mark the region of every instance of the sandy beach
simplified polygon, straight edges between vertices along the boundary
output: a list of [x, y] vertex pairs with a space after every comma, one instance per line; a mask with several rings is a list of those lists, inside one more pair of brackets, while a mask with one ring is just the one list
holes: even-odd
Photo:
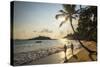
[[14, 55], [14, 65], [18, 65], [29, 64], [31, 62], [39, 59], [53, 54], [56, 53], [61, 52], [59, 51], [63, 51], [63, 48], [61, 47], [55, 47], [57, 48], [53, 47], [55, 48], [42, 49], [38, 49], [40, 50], [26, 52], [16, 53]]
[[[60, 47], [56, 47], [41, 49], [34, 51], [23, 52], [19, 53], [15, 53], [14, 56], [14, 64], [15, 66], [19, 65], [23, 65], [36, 64], [53, 64], [60, 63], [64, 63], [65, 59], [64, 49], [63, 46], [58, 46]], [[80, 62], [91, 61], [90, 57], [89, 56], [89, 52], [85, 50], [85, 49], [81, 47], [82, 48], [76, 49], [74, 49], [74, 55], [76, 56], [73, 56], [71, 52], [73, 50], [69, 49], [67, 50], [66, 54], [68, 61], [65, 63], [74, 62]], [[82, 41], [82, 42], [84, 45], [85, 46], [89, 48], [90, 50], [97, 51], [96, 44], [96, 42], [92, 41]], [[93, 59], [96, 60], [97, 60], [97, 57], [95, 53], [93, 56], [92, 54]]]
[[[73, 57], [70, 58], [69, 62], [75, 62], [73, 60], [77, 60], [75, 61], [79, 62], [92, 61], [90, 57], [89, 56], [89, 52], [87, 51], [83, 48], [81, 48], [79, 52], [76, 54], [77, 58], [78, 59], [76, 59]], [[89, 49], [93, 51], [96, 51], [97, 53], [97, 46], [96, 42], [92, 41], [82, 41], [83, 45], [87, 47]], [[95, 62], [97, 59], [97, 55], [95, 54], [93, 54], [91, 55]]]

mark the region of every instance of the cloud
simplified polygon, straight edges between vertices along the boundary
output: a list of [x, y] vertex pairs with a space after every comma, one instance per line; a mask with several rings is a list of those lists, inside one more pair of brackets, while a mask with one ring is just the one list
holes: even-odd
[[44, 33], [51, 33], [53, 32], [47, 29], [44, 29], [39, 32]]
[[52, 33], [53, 31], [46, 29], [42, 29], [44, 30], [38, 31], [34, 30], [33, 32], [36, 33]]

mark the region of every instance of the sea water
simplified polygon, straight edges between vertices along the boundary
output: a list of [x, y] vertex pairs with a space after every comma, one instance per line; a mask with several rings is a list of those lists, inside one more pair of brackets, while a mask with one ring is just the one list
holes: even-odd
[[66, 46], [70, 46], [72, 43], [74, 46], [74, 48], [76, 48], [80, 46], [80, 45], [77, 41], [73, 40], [69, 40], [61, 39], [59, 40], [15, 40], [13, 44], [14, 46], [14, 53], [25, 52], [32, 51], [40, 49], [45, 49], [54, 47], [58, 47], [62, 46], [63, 47], [66, 43]]

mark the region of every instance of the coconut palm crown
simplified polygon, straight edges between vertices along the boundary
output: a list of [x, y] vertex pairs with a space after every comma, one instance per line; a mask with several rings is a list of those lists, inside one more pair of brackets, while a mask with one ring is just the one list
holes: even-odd
[[[82, 10], [81, 6], [79, 7], [81, 8], [76, 10], [76, 5], [69, 5], [63, 4], [63, 10], [59, 10], [60, 14], [58, 14], [54, 17], [57, 19], [61, 18], [59, 17], [63, 17], [66, 18], [62, 21], [61, 22], [59, 26], [60, 28], [65, 22], [66, 24], [66, 20], [67, 22], [69, 19], [71, 27], [74, 33], [76, 32], [72, 23], [73, 18], [74, 19], [79, 18], [80, 13]], [[76, 34], [75, 38], [76, 36], [75, 40], [76, 38], [80, 44], [83, 48], [89, 52], [89, 55], [91, 59], [92, 60], [94, 59], [90, 56], [95, 53], [98, 54], [96, 52], [89, 49], [85, 46], [83, 44], [80, 40]], [[87, 7], [86, 6], [86, 8], [87, 8]]]

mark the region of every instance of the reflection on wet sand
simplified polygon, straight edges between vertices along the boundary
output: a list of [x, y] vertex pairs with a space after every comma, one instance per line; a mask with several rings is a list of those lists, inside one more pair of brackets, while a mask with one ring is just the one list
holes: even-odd
[[[66, 59], [68, 59], [68, 60], [73, 56], [71, 52], [71, 49], [68, 49], [66, 52], [66, 58], [65, 55], [64, 51], [62, 51], [58, 53], [56, 53], [46, 57], [40, 59], [32, 62], [28, 64], [51, 64], [60, 63], [64, 63], [66, 61], [67, 63]], [[79, 51], [78, 49], [74, 51], [74, 54], [77, 54], [80, 50]]]
[[[59, 41], [53, 41], [55, 42], [51, 41], [42, 41], [42, 43], [40, 45], [35, 43], [34, 45], [34, 41], [30, 41], [29, 41], [28, 45], [22, 45], [22, 44], [20, 45], [16, 45], [15, 47], [16, 50], [15, 49], [14, 64], [16, 65], [20, 65], [35, 64], [48, 64], [63, 63], [74, 62], [78, 61], [76, 62], [87, 61], [91, 61], [91, 59], [88, 52], [83, 48], [81, 46], [76, 40], [70, 40], [70, 43], [69, 41], [61, 40]], [[85, 45], [86, 46], [89, 48], [93, 48], [94, 51], [96, 51], [96, 43], [91, 41], [82, 41]], [[90, 56], [94, 58], [95, 61], [96, 59], [96, 55], [92, 55]], [[36, 49], [33, 47], [39, 47], [37, 46], [42, 46], [38, 49]], [[20, 50], [19, 52], [17, 51], [16, 53], [16, 51], [18, 48], [19, 46], [20, 48], [19, 48]], [[21, 49], [20, 49], [22, 46], [26, 51], [24, 51]], [[32, 45], [29, 45], [31, 42], [32, 42]], [[62, 42], [63, 43], [58, 43], [58, 42]], [[65, 49], [64, 46], [64, 45], [66, 45]], [[33, 48], [35, 49], [33, 51], [32, 47]], [[30, 47], [27, 46], [31, 46], [31, 50]], [[57, 44], [59, 45], [54, 45]], [[71, 46], [72, 45], [74, 46]], [[16, 47], [17, 46], [17, 49]]]

